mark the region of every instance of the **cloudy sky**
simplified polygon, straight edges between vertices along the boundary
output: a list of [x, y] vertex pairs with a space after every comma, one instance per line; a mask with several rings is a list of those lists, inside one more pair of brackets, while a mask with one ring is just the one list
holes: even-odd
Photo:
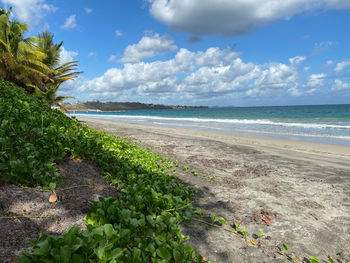
[[80, 68], [84, 72], [79, 79], [62, 86], [60, 93], [66, 95], [74, 95], [76, 100], [127, 101], [184, 105], [235, 106], [322, 104], [350, 103], [350, 0], [149, 0], [108, 1], [104, 0], [0, 0], [5, 7], [12, 6], [17, 19], [27, 22], [30, 26], [30, 35], [35, 35], [44, 30], [49, 30], [54, 33], [56, 42], [64, 40], [61, 61], [78, 60]]

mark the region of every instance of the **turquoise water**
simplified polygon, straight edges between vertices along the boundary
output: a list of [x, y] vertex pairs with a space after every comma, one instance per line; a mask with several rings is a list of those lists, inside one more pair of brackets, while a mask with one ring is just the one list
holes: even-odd
[[220, 108], [172, 110], [157, 110], [129, 111], [116, 113], [108, 112], [103, 113], [97, 112], [78, 112], [70, 114], [79, 118], [90, 118], [149, 125], [213, 131], [236, 134], [248, 134], [279, 138], [301, 140], [343, 145], [350, 146], [350, 104], [348, 105], [331, 105], [297, 106], [261, 107], [242, 107]]

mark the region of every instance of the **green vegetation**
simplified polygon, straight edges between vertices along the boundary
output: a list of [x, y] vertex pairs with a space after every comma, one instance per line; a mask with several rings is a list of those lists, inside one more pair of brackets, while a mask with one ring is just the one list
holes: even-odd
[[191, 219], [194, 210], [190, 200], [194, 194], [194, 190], [176, 181], [174, 177], [169, 175], [167, 166], [158, 160], [162, 158], [152, 154], [134, 144], [124, 141], [117, 137], [93, 130], [67, 117], [57, 110], [52, 110], [49, 106], [33, 96], [27, 95], [25, 91], [14, 84], [0, 80], [0, 169], [3, 181], [32, 186], [39, 185], [50, 187], [50, 183], [59, 183], [60, 176], [57, 172], [56, 163], [66, 157], [88, 158], [104, 170], [107, 180], [121, 191], [118, 199], [107, 198], [91, 204], [91, 209], [85, 219], [88, 229], [80, 232], [75, 226], [60, 236], [41, 236], [39, 240], [32, 243], [32, 247], [17, 262], [163, 262], [191, 262], [196, 256], [199, 263], [202, 257], [196, 254], [190, 245], [185, 244], [188, 238], [181, 234], [178, 225], [182, 221]]

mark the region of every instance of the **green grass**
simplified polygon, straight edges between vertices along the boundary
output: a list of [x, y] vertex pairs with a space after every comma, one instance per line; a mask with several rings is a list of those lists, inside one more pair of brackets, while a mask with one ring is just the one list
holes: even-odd
[[30, 186], [49, 186], [54, 183], [59, 184], [61, 177], [57, 170], [57, 162], [66, 157], [88, 158], [104, 171], [106, 180], [121, 191], [118, 199], [107, 198], [91, 204], [91, 208], [85, 219], [87, 230], [81, 231], [75, 226], [60, 236], [51, 236], [43, 235], [36, 241], [32, 241], [32, 247], [16, 262], [192, 262], [195, 257], [200, 263], [202, 258], [185, 242], [189, 239], [180, 233], [178, 224], [185, 220], [190, 220], [194, 211], [191, 200], [194, 194], [194, 190], [178, 182], [169, 174], [166, 165], [160, 162], [161, 157], [153, 154], [130, 142], [123, 141], [121, 138], [91, 129], [67, 117], [57, 110], [53, 110], [35, 97], [26, 94], [24, 90], [14, 84], [0, 80], [0, 170], [2, 181]]

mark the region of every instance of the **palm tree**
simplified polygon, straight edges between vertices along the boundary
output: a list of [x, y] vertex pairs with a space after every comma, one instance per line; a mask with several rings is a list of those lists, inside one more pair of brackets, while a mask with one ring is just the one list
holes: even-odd
[[82, 73], [77, 71], [77, 61], [72, 61], [63, 64], [55, 68], [52, 72], [54, 72], [52, 76], [53, 82], [47, 85], [47, 91], [44, 92], [39, 89], [35, 89], [35, 95], [40, 98], [46, 101], [49, 105], [54, 106], [58, 106], [62, 111], [67, 112], [67, 110], [64, 106], [63, 99], [74, 98], [71, 96], [57, 96], [57, 91], [61, 84], [68, 80], [74, 80], [78, 75]]
[[35, 94], [39, 97], [43, 99], [47, 102], [52, 106], [58, 106], [65, 111], [66, 111], [63, 105], [63, 100], [67, 98], [73, 98], [70, 96], [60, 96], [56, 97], [57, 92], [60, 85], [66, 81], [75, 79], [81, 72], [77, 71], [78, 67], [77, 61], [71, 61], [58, 66], [60, 59], [61, 48], [63, 41], [56, 45], [53, 40], [54, 36], [55, 35], [51, 33], [46, 31], [38, 35], [37, 44], [39, 50], [48, 56], [42, 61], [51, 69], [50, 78], [54, 81], [51, 83], [47, 83], [47, 91], [36, 90]]
[[8, 81], [13, 82], [26, 89], [28, 93], [33, 93], [50, 104], [59, 106], [64, 104], [62, 100], [69, 97], [57, 96], [57, 91], [61, 84], [66, 81], [75, 79], [78, 75], [82, 73], [77, 71], [77, 61], [72, 61], [59, 65], [60, 54], [63, 41], [57, 44], [53, 42], [54, 35], [46, 31], [35, 37], [24, 38], [24, 34], [28, 29], [26, 24], [10, 18], [11, 14], [11, 7], [7, 11], [0, 7], [0, 77]]
[[58, 44], [53, 43], [54, 34], [50, 32], [46, 31], [43, 32], [38, 34], [37, 43], [39, 50], [47, 55], [45, 59], [43, 61], [48, 67], [52, 68], [58, 65], [60, 56], [60, 49], [63, 44], [63, 40]]
[[47, 83], [53, 83], [53, 81], [50, 77], [51, 69], [42, 61], [48, 56], [39, 50], [35, 43], [37, 39], [32, 37], [28, 38], [22, 37], [27, 30], [27, 25], [16, 20], [10, 20], [11, 8], [7, 11], [0, 8], [0, 76], [4, 79], [15, 83], [25, 88], [29, 92], [33, 92], [33, 86], [37, 87], [42, 90], [46, 90]]

